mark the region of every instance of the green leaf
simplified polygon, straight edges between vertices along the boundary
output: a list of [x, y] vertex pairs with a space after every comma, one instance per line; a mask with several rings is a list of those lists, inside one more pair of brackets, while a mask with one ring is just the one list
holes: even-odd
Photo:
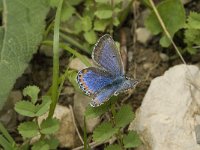
[[76, 19], [76, 21], [74, 23], [74, 31], [77, 35], [78, 34], [82, 31], [83, 31], [82, 26], [82, 21], [80, 19]]
[[[177, 1], [171, 0], [164, 0], [157, 5], [157, 9], [167, 29], [172, 37], [173, 37], [176, 32], [180, 29], [184, 27], [185, 23], [185, 11], [183, 6], [180, 0], [175, 0]], [[154, 34], [157, 34], [163, 32], [163, 30], [154, 12], [151, 12], [151, 13], [145, 21], [145, 24], [148, 29]], [[163, 36], [160, 43], [161, 43], [163, 47], [166, 47], [170, 45], [171, 44], [165, 34], [163, 34]]]
[[77, 74], [77, 71], [73, 70], [68, 70], [66, 76], [69, 81], [78, 92], [80, 89], [77, 84], [76, 78]]
[[190, 46], [187, 46], [186, 48], [187, 52], [188, 52], [192, 55], [196, 54], [197, 53], [197, 49], [194, 48]]
[[198, 45], [200, 45], [200, 30], [194, 29], [189, 29], [185, 31], [185, 34], [186, 42]]
[[107, 111], [108, 111], [108, 107], [106, 105], [102, 105], [98, 107], [95, 108], [90, 106], [89, 104], [88, 107], [86, 109], [85, 114], [86, 118], [93, 118], [97, 117], [101, 115]]
[[200, 14], [196, 12], [190, 12], [190, 14], [187, 20], [188, 21], [187, 26], [187, 28], [194, 29], [200, 29]]
[[85, 117], [90, 118], [94, 118], [103, 114], [108, 111], [111, 105], [111, 104], [115, 104], [117, 102], [118, 98], [117, 96], [113, 96], [108, 100], [110, 101], [108, 101], [102, 105], [98, 107], [94, 107], [96, 108], [90, 106], [90, 105], [86, 108], [85, 115]]
[[15, 149], [12, 144], [8, 141], [7, 142], [7, 138], [6, 140], [5, 137], [1, 135], [0, 136], [0, 142], [1, 148], [5, 149], [6, 150], [15, 150]]
[[15, 105], [15, 109], [14, 107], [15, 111], [24, 116], [33, 117], [35, 116], [35, 109], [36, 109], [34, 104], [28, 101], [19, 101], [21, 102], [17, 102]]
[[40, 91], [39, 87], [35, 86], [26, 86], [28, 87], [24, 88], [23, 93], [24, 96], [29, 96], [30, 97], [33, 104], [35, 104], [38, 98], [38, 95]]
[[120, 145], [114, 144], [115, 145], [110, 145], [105, 148], [105, 150], [121, 150], [121, 149]]
[[38, 127], [36, 123], [34, 122], [23, 122], [25, 123], [21, 123], [18, 127], [18, 130], [21, 135], [25, 138], [28, 138], [36, 136], [39, 132], [38, 131]]
[[85, 116], [88, 118], [94, 118], [99, 116], [103, 114], [109, 110], [109, 105], [105, 105], [107, 104], [109, 103], [107, 103], [105, 104], [104, 104], [98, 107], [94, 107], [96, 108], [90, 106], [89, 104], [87, 108], [86, 107]]
[[110, 138], [116, 133], [118, 132], [118, 128], [113, 127], [111, 123], [107, 122], [105, 122], [96, 127], [93, 133], [93, 137], [94, 141], [98, 142], [102, 142], [109, 139]]
[[133, 131], [130, 131], [127, 136], [126, 134], [123, 138], [124, 147], [127, 148], [134, 148], [139, 146], [143, 143], [142, 142], [139, 137], [137, 133]]
[[46, 23], [45, 22], [46, 15], [49, 9], [48, 2], [47, 0], [16, 0], [18, 1], [12, 0], [5, 0], [3, 7], [3, 25], [0, 29], [0, 86], [0, 109], [1, 109], [5, 101], [17, 78], [21, 76], [21, 75], [27, 67], [33, 55], [37, 50], [42, 38]]
[[200, 43], [200, 30], [198, 29], [187, 29], [185, 32], [185, 37], [184, 41], [187, 45], [187, 49], [186, 47], [187, 50], [190, 54], [194, 54], [198, 51], [192, 47], [196, 45], [198, 45], [199, 47]]
[[114, 26], [118, 26], [120, 23], [119, 19], [116, 17], [115, 17], [113, 21]]
[[56, 132], [59, 128], [59, 121], [57, 119], [53, 118], [48, 118], [45, 120], [43, 120], [40, 126], [41, 128], [41, 133], [46, 134], [51, 134]]
[[35, 110], [36, 108], [35, 112], [35, 115], [38, 116], [40, 116], [47, 112], [49, 110], [51, 102], [51, 97], [49, 96], [43, 96], [42, 99], [42, 103], [39, 105], [34, 106], [36, 107]]
[[41, 140], [37, 141], [36, 143], [34, 143], [32, 148], [30, 149], [33, 150], [49, 150], [50, 148], [48, 144], [43, 140]]
[[90, 44], [92, 44], [96, 43], [97, 39], [96, 34], [92, 29], [91, 31], [85, 32], [84, 35], [85, 40]]
[[76, 5], [80, 4], [83, 0], [68, 0], [70, 1], [65, 1], [67, 2], [71, 5], [75, 6]]
[[100, 3], [107, 4], [110, 2], [107, 0], [95, 0], [96, 3]]
[[56, 0], [49, 0], [49, 5], [52, 7], [57, 7], [58, 6], [58, 2], [60, 1]]
[[63, 22], [68, 20], [75, 12], [75, 8], [68, 4], [64, 5], [63, 4], [61, 15], [61, 21], [63, 21]]
[[112, 18], [112, 12], [113, 14], [112, 10], [97, 10], [95, 13], [96, 16], [100, 19], [105, 19]]
[[124, 127], [131, 122], [134, 118], [134, 113], [132, 111], [131, 107], [128, 105], [123, 105], [119, 111], [117, 113], [114, 118], [115, 120], [116, 126], [119, 127]]
[[97, 31], [104, 31], [106, 27], [107, 25], [108, 27], [109, 21], [110, 20], [102, 20], [96, 19], [94, 23], [94, 30]]
[[88, 32], [92, 27], [92, 21], [90, 17], [89, 16], [85, 16], [80, 20], [82, 20], [82, 24], [81, 29], [82, 27], [83, 31]]
[[57, 149], [57, 148], [59, 144], [59, 142], [56, 138], [52, 137], [49, 139], [45, 139], [45, 142], [49, 145], [49, 149]]

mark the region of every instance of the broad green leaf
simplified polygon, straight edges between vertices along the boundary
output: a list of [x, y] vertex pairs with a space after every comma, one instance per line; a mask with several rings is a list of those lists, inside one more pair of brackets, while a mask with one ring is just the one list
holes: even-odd
[[33, 117], [35, 116], [35, 109], [36, 109], [34, 104], [28, 101], [20, 101], [15, 104], [15, 108], [14, 108], [16, 112], [24, 116]]
[[119, 111], [117, 113], [114, 118], [115, 120], [116, 126], [119, 127], [124, 127], [130, 123], [134, 118], [134, 113], [132, 111], [131, 107], [128, 105], [123, 105]]
[[23, 93], [24, 96], [29, 96], [30, 97], [33, 104], [35, 104], [38, 98], [38, 95], [40, 91], [39, 87], [35, 86], [26, 86], [28, 87], [24, 88]]
[[49, 150], [50, 148], [48, 144], [43, 140], [40, 140], [35, 143], [33, 145], [31, 149], [32, 150]]
[[111, 105], [111, 104], [115, 104], [117, 102], [118, 98], [117, 96], [113, 96], [109, 99], [110, 100], [98, 107], [94, 107], [96, 108], [90, 106], [90, 105], [86, 108], [85, 115], [86, 118], [94, 118], [103, 114], [108, 111]]
[[37, 124], [34, 122], [23, 122], [25, 123], [21, 123], [18, 127], [19, 134], [20, 133], [24, 138], [28, 138], [36, 136], [39, 132], [37, 131], [39, 130]]
[[109, 21], [104, 19], [105, 20], [97, 19], [96, 19], [94, 23], [94, 30], [97, 31], [104, 31], [106, 27], [107, 25], [108, 27]]
[[192, 43], [198, 45], [200, 45], [200, 30], [194, 29], [189, 29], [185, 31], [185, 35], [187, 42]]
[[94, 107], [96, 108], [90, 106], [89, 104], [87, 108], [86, 107], [85, 116], [88, 118], [93, 118], [97, 117], [101, 115], [109, 110], [109, 106], [105, 104], [102, 105], [98, 107]]
[[[164, 0], [157, 5], [157, 9], [167, 29], [172, 37], [173, 37], [176, 32], [180, 29], [184, 27], [185, 23], [185, 11], [183, 5], [180, 0]], [[154, 12], [150, 12], [152, 13], [150, 14], [145, 22], [146, 27], [154, 34], [157, 34], [163, 32], [163, 30]], [[163, 34], [160, 43], [163, 47], [167, 47], [171, 44], [165, 34]]]
[[92, 30], [89, 31], [84, 33], [84, 37], [86, 41], [90, 44], [92, 44], [96, 43], [97, 39], [96, 33]]
[[89, 16], [85, 16], [80, 20], [82, 20], [82, 24], [81, 29], [82, 27], [83, 31], [88, 32], [92, 27], [92, 21], [90, 17]]
[[39, 44], [40, 44], [45, 27], [45, 21], [46, 15], [49, 9], [48, 2], [47, 0], [8, 0], [4, 0], [2, 21], [3, 19], [3, 25], [0, 29], [0, 88], [0, 109], [1, 109], [5, 101], [17, 78], [23, 73], [32, 57], [32, 56], [37, 50]]
[[52, 7], [57, 7], [58, 5], [59, 0], [49, 0], [49, 5]]
[[187, 20], [188, 21], [187, 26], [187, 28], [192, 29], [200, 29], [200, 14], [196, 12], [190, 12], [190, 14]]
[[113, 127], [111, 123], [107, 122], [105, 122], [96, 127], [93, 133], [93, 137], [94, 141], [98, 142], [102, 142], [109, 139], [110, 138], [116, 133], [118, 132], [118, 128]]
[[53, 118], [48, 118], [45, 120], [43, 120], [40, 126], [41, 130], [40, 129], [41, 133], [46, 134], [51, 134], [56, 132], [59, 128], [59, 121], [57, 119]]
[[198, 45], [199, 47], [200, 43], [200, 30], [198, 29], [187, 29], [185, 32], [185, 38], [184, 40], [186, 44], [187, 42], [187, 48], [186, 48], [189, 53], [192, 54], [194, 54], [198, 51], [192, 47], [195, 45]]
[[105, 150], [121, 150], [121, 149], [120, 145], [114, 144], [115, 145], [110, 145], [105, 148]]
[[113, 14], [112, 10], [97, 10], [95, 13], [96, 16], [100, 19], [105, 19], [112, 18], [112, 12]]
[[68, 20], [75, 12], [75, 8], [68, 4], [64, 5], [63, 4], [61, 15], [61, 21], [63, 21], [63, 22]]
[[82, 21], [80, 19], [76, 19], [76, 21], [72, 23], [74, 23], [74, 31], [77, 35], [78, 34], [82, 31], [83, 31], [82, 26]]
[[50, 139], [45, 139], [45, 142], [48, 144], [50, 149], [57, 149], [58, 145], [59, 145], [59, 141], [55, 138], [54, 137], [50, 137]]
[[42, 99], [42, 103], [39, 105], [34, 106], [36, 107], [35, 110], [35, 114], [36, 116], [40, 116], [47, 112], [49, 109], [51, 102], [51, 97], [49, 96], [43, 96]]
[[123, 138], [123, 143], [125, 148], [134, 148], [140, 146], [142, 143], [137, 133], [133, 131], [130, 131], [127, 136], [126, 134]]

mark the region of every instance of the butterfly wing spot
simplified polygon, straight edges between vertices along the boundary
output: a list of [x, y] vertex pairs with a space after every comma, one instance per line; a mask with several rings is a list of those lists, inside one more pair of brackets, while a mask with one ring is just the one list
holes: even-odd
[[84, 69], [82, 70], [78, 73], [77, 80], [78, 84], [79, 82], [79, 86], [83, 91], [86, 95], [90, 96], [92, 92], [91, 90], [87, 90], [89, 89], [84, 80], [83, 75], [88, 72], [86, 71], [88, 70]]

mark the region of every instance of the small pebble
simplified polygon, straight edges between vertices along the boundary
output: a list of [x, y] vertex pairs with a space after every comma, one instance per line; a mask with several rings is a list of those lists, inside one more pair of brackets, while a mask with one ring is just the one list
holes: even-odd
[[168, 55], [167, 55], [164, 53], [160, 53], [159, 55], [163, 62], [167, 62], [169, 59]]

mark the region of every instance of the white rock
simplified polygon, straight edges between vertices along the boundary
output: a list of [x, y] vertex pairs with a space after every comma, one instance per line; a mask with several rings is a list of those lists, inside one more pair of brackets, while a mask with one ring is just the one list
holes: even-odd
[[71, 62], [70, 60], [69, 67], [69, 68], [77, 70], [79, 70], [83, 69], [87, 67], [79, 58], [74, 58], [74, 60], [73, 58]]
[[[131, 124], [129, 128], [131, 130], [136, 130], [140, 135], [144, 143], [143, 150], [200, 150], [200, 145], [196, 144], [195, 127], [196, 125], [200, 124], [200, 91], [196, 87], [200, 86], [200, 73], [199, 69], [195, 66], [189, 66], [182, 65], [178, 65], [166, 71], [164, 75], [156, 78], [152, 81], [150, 86], [145, 96], [141, 106], [138, 110], [136, 114], [136, 119]], [[187, 67], [191, 71], [189, 72], [187, 71]], [[194, 82], [192, 85], [190, 81]]]
[[66, 88], [65, 86], [62, 93], [66, 95], [70, 95], [74, 93], [74, 88], [72, 87], [67, 86]]
[[[54, 114], [54, 117], [58, 119], [60, 121], [60, 125], [59, 129], [55, 135], [55, 136], [59, 141], [60, 147], [66, 147], [71, 148], [75, 146], [79, 141], [77, 137], [76, 131], [74, 126], [71, 112], [69, 108], [62, 106], [57, 104]], [[42, 121], [42, 120], [47, 118], [47, 114], [44, 115], [38, 118], [39, 125]], [[36, 140], [35, 138], [34, 140]]]
[[147, 44], [147, 43], [152, 37], [152, 35], [150, 31], [145, 28], [144, 28], [140, 27], [142, 28], [137, 28], [136, 31], [137, 41], [143, 44]]
[[[74, 98], [74, 113], [77, 120], [83, 131], [84, 127], [84, 114], [86, 110], [86, 108], [89, 104], [91, 100], [91, 98], [82, 94], [78, 93], [75, 93]], [[86, 124], [87, 132], [90, 133], [93, 131], [97, 124], [99, 124], [100, 120], [100, 118], [98, 117], [96, 118], [87, 118], [86, 120]]]
[[160, 58], [161, 58], [163, 62], [167, 62], [169, 60], [169, 56], [164, 53], [160, 53], [159, 56], [160, 54]]

